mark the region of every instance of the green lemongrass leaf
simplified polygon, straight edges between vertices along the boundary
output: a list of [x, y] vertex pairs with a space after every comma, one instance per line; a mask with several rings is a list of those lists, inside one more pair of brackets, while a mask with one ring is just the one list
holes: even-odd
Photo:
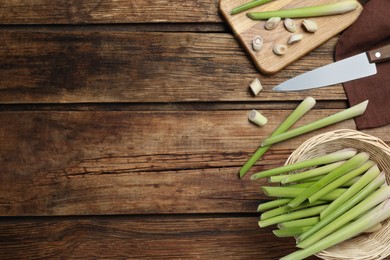
[[355, 236], [360, 234], [366, 230], [389, 218], [390, 216], [390, 199], [381, 204], [365, 215], [349, 224], [344, 226], [332, 234], [333, 235], [328, 236], [309, 247], [292, 253], [280, 259], [281, 260], [289, 260], [304, 259], [308, 257], [333, 246]]
[[[298, 227], [312, 226], [316, 224], [320, 221], [320, 219], [317, 215], [316, 217], [312, 217], [308, 218], [293, 220], [289, 221], [280, 223], [277, 225], [279, 229], [286, 229]], [[309, 230], [308, 228], [306, 231]]]
[[325, 217], [330, 213], [338, 208], [345, 202], [358, 192], [380, 174], [380, 171], [377, 165], [375, 165], [369, 169], [358, 181], [347, 189], [347, 191], [330, 204], [328, 208], [321, 213], [321, 218]]
[[[307, 189], [308, 188], [298, 188], [284, 187], [262, 186], [261, 188], [264, 194], [270, 197], [294, 198], [296, 197]], [[332, 201], [336, 199], [342, 195], [347, 189], [343, 188], [339, 188], [334, 190], [322, 198], [322, 200], [331, 201]]]
[[[278, 135], [286, 131], [293, 125], [314, 106], [316, 102], [314, 98], [308, 97], [303, 100], [289, 116], [278, 126], [270, 136], [270, 137]], [[265, 146], [263, 147], [259, 147], [257, 150], [250, 158], [241, 168], [238, 172], [241, 179], [249, 170], [265, 153], [271, 146]]]
[[286, 173], [292, 171], [306, 168], [320, 165], [325, 164], [333, 163], [339, 161], [345, 160], [355, 156], [357, 151], [354, 149], [347, 148], [342, 150], [327, 154], [313, 158], [291, 164], [289, 164], [279, 167], [267, 170], [253, 174], [251, 177], [252, 180]]
[[302, 209], [320, 205], [326, 204], [329, 202], [327, 201], [317, 201], [313, 203], [306, 202], [295, 208], [290, 208], [290, 207], [286, 205], [278, 208], [267, 211], [262, 214], [261, 215], [261, 220], [263, 220], [280, 215]]
[[310, 226], [306, 226], [302, 227], [296, 227], [292, 228], [284, 229], [273, 230], [274, 235], [278, 237], [291, 237], [296, 236], [302, 233], [310, 228]]
[[342, 186], [343, 184], [357, 176], [358, 176], [364, 173], [370, 168], [376, 164], [372, 161], [370, 160], [365, 163], [359, 167], [355, 169], [348, 172], [327, 185], [308, 198], [310, 202], [316, 201], [329, 192], [337, 188]]
[[281, 206], [285, 205], [292, 200], [288, 198], [283, 198], [285, 199], [278, 199], [265, 202], [258, 205], [257, 211], [259, 212], [268, 210]]
[[319, 180], [310, 187], [293, 199], [288, 205], [293, 208], [298, 206], [312, 195], [345, 173], [349, 171], [358, 167], [364, 163], [369, 159], [369, 154], [362, 152], [352, 157], [352, 158], [345, 162], [340, 166], [335, 169], [321, 179]]
[[346, 224], [351, 221], [373, 208], [390, 197], [390, 186], [382, 186], [381, 188], [373, 193], [368, 197], [336, 219], [334, 220], [326, 226], [316, 232], [302, 241], [297, 244], [297, 247], [302, 248], [306, 248], [312, 245], [328, 235], [332, 233]]
[[268, 19], [272, 17], [291, 18], [297, 18], [314, 17], [332, 15], [345, 13], [354, 10], [358, 7], [358, 3], [354, 0], [344, 0], [346, 1], [341, 1], [333, 3], [315, 6], [302, 7], [298, 8], [277, 10], [276, 11], [258, 12], [251, 12], [246, 14], [250, 19], [257, 20], [263, 20]]
[[267, 3], [272, 1], [274, 0], [255, 0], [251, 1], [242, 5], [236, 7], [231, 10], [231, 15], [237, 14], [239, 13], [250, 9]]
[[330, 116], [326, 117], [305, 125], [283, 133], [278, 135], [273, 136], [268, 138], [263, 141], [262, 146], [266, 146], [286, 140], [306, 133], [337, 123], [345, 120], [350, 119], [363, 114], [366, 109], [368, 104], [368, 100], [360, 103], [356, 105], [337, 113]]
[[288, 175], [288, 177], [281, 181], [282, 184], [286, 184], [288, 183], [301, 181], [309, 178], [314, 177], [321, 176], [330, 172], [338, 167], [346, 161], [340, 161], [342, 162], [337, 162], [325, 165], [325, 166], [320, 167], [316, 168], [303, 172], [295, 174], [292, 174]]
[[258, 223], [260, 227], [266, 227], [272, 225], [277, 224], [291, 220], [299, 219], [303, 218], [308, 217], [319, 215], [320, 212], [328, 206], [326, 205], [320, 205], [322, 206], [317, 206], [304, 209], [281, 215], [270, 218], [269, 219], [261, 220]]
[[321, 219], [318, 223], [314, 224], [311, 229], [310, 229], [299, 236], [299, 240], [302, 241], [319, 230], [324, 227], [343, 214], [360, 202], [376, 190], [385, 183], [386, 179], [384, 174], [382, 173], [373, 180], [365, 187], [361, 190], [354, 196], [338, 207], [337, 210], [333, 211], [325, 217]]

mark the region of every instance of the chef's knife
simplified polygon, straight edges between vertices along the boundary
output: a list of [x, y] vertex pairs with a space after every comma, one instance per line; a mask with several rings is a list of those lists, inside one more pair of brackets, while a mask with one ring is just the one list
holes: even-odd
[[376, 64], [377, 63], [390, 60], [390, 43], [380, 48], [358, 54], [354, 56], [324, 66], [305, 73], [284, 82], [272, 89], [275, 91], [299, 91], [322, 87], [345, 82], [373, 75], [377, 73]]

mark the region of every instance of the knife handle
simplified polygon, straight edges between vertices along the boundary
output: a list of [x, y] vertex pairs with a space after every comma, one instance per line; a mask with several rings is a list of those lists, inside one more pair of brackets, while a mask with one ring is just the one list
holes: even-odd
[[377, 63], [385, 61], [390, 60], [390, 44], [384, 46], [367, 52], [367, 55], [370, 63]]

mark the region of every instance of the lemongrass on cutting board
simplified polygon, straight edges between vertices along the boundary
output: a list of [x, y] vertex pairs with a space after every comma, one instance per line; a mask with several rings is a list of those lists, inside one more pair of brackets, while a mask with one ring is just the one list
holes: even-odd
[[249, 2], [248, 2], [242, 5], [236, 7], [231, 10], [231, 15], [237, 14], [250, 9], [267, 3], [272, 1], [274, 0], [254, 0]]

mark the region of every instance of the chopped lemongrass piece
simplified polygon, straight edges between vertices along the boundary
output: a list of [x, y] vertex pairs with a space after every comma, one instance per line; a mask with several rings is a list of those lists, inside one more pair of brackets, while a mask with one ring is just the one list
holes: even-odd
[[356, 105], [337, 113], [330, 116], [326, 117], [305, 125], [283, 133], [268, 138], [263, 141], [262, 146], [266, 146], [286, 140], [306, 133], [337, 123], [360, 115], [364, 113], [366, 109], [368, 104], [368, 100], [360, 103]]
[[357, 235], [385, 220], [390, 217], [390, 199], [381, 204], [365, 215], [341, 228], [335, 232], [331, 235], [324, 238], [313, 245], [305, 249], [299, 250], [284, 257], [279, 260], [291, 260], [302, 259], [306, 258], [323, 250], [333, 246]]
[[273, 217], [298, 210], [315, 206], [326, 204], [329, 203], [326, 201], [317, 201], [313, 203], [304, 203], [297, 207], [292, 209], [286, 205], [287, 206], [278, 207], [278, 208], [267, 211], [262, 214], [261, 215], [261, 220], [267, 219]]
[[336, 219], [334, 220], [326, 226], [321, 229], [305, 239], [297, 244], [297, 247], [302, 248], [306, 248], [317, 242], [328, 235], [340, 228], [344, 225], [358, 217], [362, 214], [368, 211], [376, 206], [390, 197], [390, 186], [382, 186], [381, 188], [373, 193], [368, 197]]
[[[289, 116], [284, 120], [270, 136], [278, 135], [286, 131], [293, 125], [314, 106], [316, 102], [315, 99], [311, 97], [308, 97], [303, 100]], [[266, 146], [264, 147], [259, 147], [257, 150], [250, 158], [242, 167], [239, 171], [240, 178], [242, 178], [256, 162], [256, 161], [260, 159], [262, 155], [266, 153], [266, 151], [272, 146]]]
[[[257, 35], [257, 36], [254, 37], [252, 41], [252, 48], [255, 52], [259, 52], [262, 48], [264, 43], [262, 37]], [[256, 90], [252, 89], [252, 85], [251, 88], [251, 89], [255, 96], [256, 95], [257, 95], [259, 91], [260, 91], [262, 87], [261, 84], [255, 89]], [[259, 80], [258, 83], [260, 83]]]
[[386, 182], [385, 181], [385, 175], [381, 174], [371, 182], [358, 193], [343, 204], [335, 210], [330, 213], [330, 214], [323, 218], [309, 230], [300, 235], [299, 240], [303, 240], [316, 232], [327, 225], [335, 219], [343, 214], [360, 202]]
[[231, 11], [231, 15], [233, 15], [247, 10], [258, 6], [272, 1], [274, 0], [254, 0], [249, 2], [234, 8]]
[[[264, 194], [270, 197], [294, 198], [300, 194], [308, 189], [309, 188], [299, 188], [283, 187], [263, 186], [261, 188]], [[335, 200], [337, 198], [343, 194], [347, 189], [343, 188], [339, 188], [334, 190], [322, 198], [322, 200], [331, 201]]]
[[309, 197], [309, 201], [316, 201], [329, 192], [341, 186], [348, 181], [355, 177], [360, 175], [364, 173], [370, 168], [376, 164], [373, 161], [369, 160], [358, 168], [355, 169], [348, 172], [339, 178], [330, 183], [314, 194]]
[[291, 237], [296, 236], [302, 233], [310, 228], [309, 226], [306, 226], [302, 227], [296, 227], [292, 228], [284, 229], [273, 230], [274, 235], [278, 237]]
[[315, 21], [311, 20], [308, 20], [306, 19], [302, 21], [302, 25], [308, 33], [309, 32], [313, 33], [316, 32], [318, 29], [318, 25]]
[[345, 160], [355, 156], [357, 151], [354, 149], [346, 148], [348, 149], [343, 149], [339, 151], [327, 154], [313, 158], [308, 159], [304, 161], [296, 162], [292, 164], [289, 164], [279, 167], [253, 174], [251, 177], [252, 180], [286, 173], [292, 171], [310, 167], [324, 164], [333, 163], [339, 161]]
[[353, 0], [347, 0], [341, 1], [335, 3], [313, 6], [304, 7], [288, 9], [283, 9], [274, 11], [258, 12], [250, 12], [246, 15], [253, 20], [264, 20], [273, 17], [277, 16], [283, 18], [297, 18], [314, 17], [331, 15], [340, 14], [348, 12], [355, 10], [358, 6], [357, 1]]
[[358, 167], [364, 163], [369, 159], [369, 154], [363, 152], [356, 155], [328, 174], [314, 184], [296, 197], [288, 204], [291, 208], [296, 207], [318, 191], [345, 173], [349, 171]]
[[304, 209], [281, 215], [270, 218], [269, 219], [261, 220], [258, 223], [260, 227], [266, 227], [272, 225], [277, 224], [291, 220], [299, 219], [318, 215], [321, 211], [327, 207], [327, 205], [322, 205], [320, 206], [312, 207]]
[[280, 223], [276, 226], [281, 229], [287, 229], [291, 228], [308, 226], [312, 226], [319, 222], [319, 220], [320, 220], [318, 216], [314, 217], [306, 218], [301, 219], [293, 220], [285, 222]]
[[377, 165], [375, 165], [369, 169], [358, 181], [347, 189], [347, 191], [329, 205], [328, 209], [324, 210], [325, 211], [321, 213], [321, 218], [323, 218], [333, 211], [336, 210], [346, 201], [361, 190], [375, 178], [380, 174], [380, 171]]
[[284, 25], [286, 29], [287, 30], [292, 33], [294, 33], [296, 30], [296, 25], [295, 21], [289, 18], [285, 18], [284, 21]]
[[263, 125], [267, 124], [268, 120], [268, 119], [259, 112], [255, 110], [252, 110], [249, 114], [248, 119], [253, 123], [259, 126], [263, 126]]
[[286, 198], [284, 199], [279, 199], [273, 200], [259, 204], [257, 210], [258, 212], [263, 211], [269, 210], [280, 206], [285, 205], [290, 201], [292, 200], [287, 198]]
[[303, 38], [303, 34], [298, 33], [296, 34], [292, 34], [289, 38], [287, 43], [290, 45], [298, 42], [302, 40]]
[[337, 162], [325, 165], [325, 166], [320, 167], [316, 168], [303, 172], [300, 173], [287, 175], [287, 178], [283, 179], [281, 182], [282, 184], [286, 184], [288, 183], [302, 181], [306, 180], [311, 177], [314, 177], [321, 176], [330, 172], [338, 167], [346, 161], [340, 161], [342, 162]]
[[263, 87], [259, 79], [257, 78], [256, 78], [250, 83], [249, 87], [252, 93], [252, 94], [256, 96], [263, 88]]

